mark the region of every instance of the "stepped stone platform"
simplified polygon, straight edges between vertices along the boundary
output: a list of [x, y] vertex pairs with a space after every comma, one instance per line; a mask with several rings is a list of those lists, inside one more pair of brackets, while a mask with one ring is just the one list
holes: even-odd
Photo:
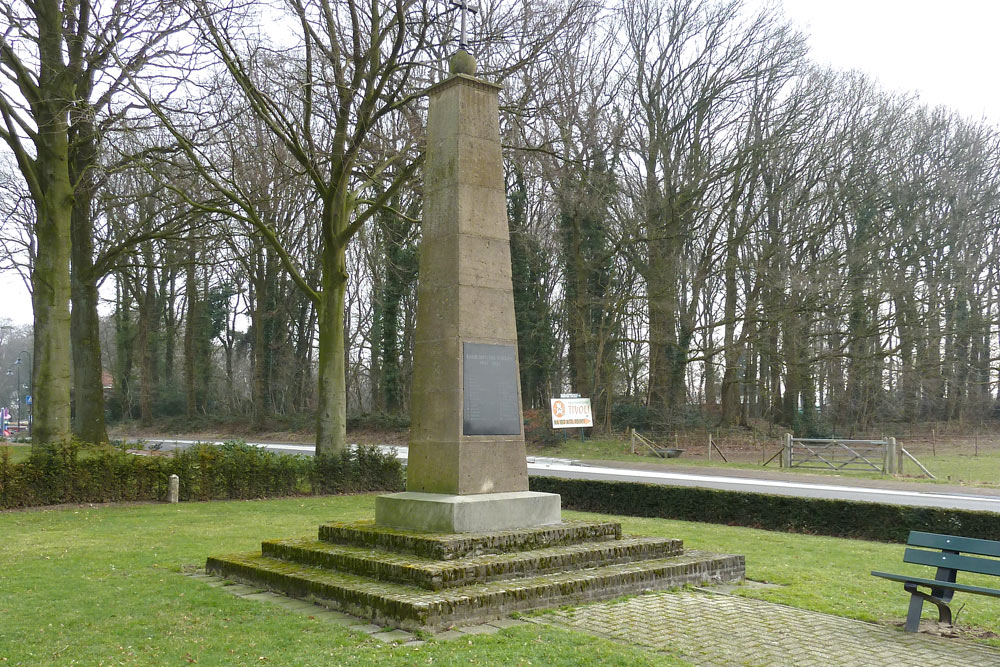
[[618, 596], [683, 585], [741, 580], [745, 573], [744, 557], [684, 550], [681, 540], [621, 535], [620, 523], [572, 521], [550, 526], [484, 533], [438, 534], [389, 529], [367, 522], [325, 524], [319, 528], [319, 538], [264, 541], [260, 553], [209, 557], [206, 572], [310, 601], [372, 620], [376, 624], [407, 629], [436, 631], [458, 624], [489, 621], [520, 611], [614, 598]]

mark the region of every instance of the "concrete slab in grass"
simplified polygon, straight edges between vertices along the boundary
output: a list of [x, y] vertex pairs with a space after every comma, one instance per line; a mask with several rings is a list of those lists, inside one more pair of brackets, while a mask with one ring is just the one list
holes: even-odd
[[401, 630], [395, 629], [389, 631], [374, 633], [372, 637], [386, 643], [404, 643], [415, 639], [415, 636], [411, 633]]
[[499, 632], [500, 628], [489, 624], [483, 624], [479, 625], [467, 626], [456, 628], [459, 632], [470, 635], [483, 634], [495, 634]]
[[289, 610], [316, 613], [323, 611], [325, 608], [307, 601], [290, 598], [283, 596], [278, 596], [279, 598], [275, 603]]
[[354, 625], [349, 627], [350, 630], [356, 631], [371, 635], [382, 632], [385, 628], [384, 627], [372, 624], [366, 624], [362, 625]]
[[237, 596], [243, 597], [244, 596], [264, 592], [261, 588], [239, 584], [230, 584], [222, 587], [221, 590]]
[[283, 596], [267, 591], [262, 591], [264, 592], [250, 594], [242, 596], [244, 599], [265, 602], [279, 602], [288, 599]]
[[318, 607], [318, 611], [312, 615], [318, 618], [331, 623], [342, 625], [364, 625], [365, 621], [357, 617], [337, 611], [326, 609], [322, 607]]
[[499, 629], [503, 629], [525, 625], [528, 624], [524, 621], [510, 618], [502, 618], [486, 623]]

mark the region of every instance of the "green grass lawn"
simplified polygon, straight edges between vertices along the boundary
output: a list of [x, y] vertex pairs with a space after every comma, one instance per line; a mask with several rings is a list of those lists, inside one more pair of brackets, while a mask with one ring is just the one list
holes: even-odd
[[[208, 554], [257, 550], [262, 539], [313, 535], [321, 522], [372, 517], [374, 496], [89, 507], [0, 513], [0, 664], [229, 664], [264, 663], [304, 665], [337, 664], [532, 664], [536, 665], [617, 664], [686, 664], [669, 656], [650, 654], [595, 638], [533, 625], [510, 629], [497, 636], [479, 636], [409, 648], [388, 645], [310, 617], [234, 596], [182, 575], [182, 571], [201, 569]], [[625, 532], [678, 537], [690, 548], [745, 554], [748, 578], [781, 585], [769, 589], [741, 588], [739, 594], [869, 621], [902, 622], [909, 598], [900, 585], [869, 576], [872, 568], [903, 573], [902, 546], [665, 520], [621, 518]], [[958, 594], [957, 623], [1000, 633], [1000, 600]], [[566, 511], [566, 518], [597, 517]]]
[[644, 448], [637, 446], [637, 454], [632, 454], [629, 450], [629, 443], [621, 440], [589, 439], [582, 441], [578, 439], [559, 440], [556, 444], [532, 447], [530, 454], [534, 456], [579, 459], [583, 459], [666, 464], [742, 468], [760, 468], [759, 462], [753, 463], [724, 462], [717, 456], [710, 461], [704, 458], [681, 457], [669, 459], [653, 456]]
[[27, 444], [0, 444], [0, 447], [6, 447], [10, 454], [10, 458], [11, 462], [16, 463], [22, 462], [29, 457], [31, 450], [31, 446]]
[[[745, 554], [747, 579], [779, 585], [773, 588], [741, 588], [739, 594], [749, 597], [871, 622], [902, 624], [906, 615], [909, 596], [900, 584], [871, 576], [870, 571], [874, 570], [934, 577], [933, 568], [902, 564], [903, 545], [837, 538], [794, 534], [689, 522], [621, 517], [625, 532], [683, 538], [686, 548]], [[1000, 599], [958, 593], [952, 610], [957, 613], [955, 623], [993, 633], [1000, 633]], [[1000, 587], [998, 578], [962, 573], [959, 581], [995, 588]], [[932, 614], [933, 605], [927, 604], [924, 610], [925, 618], [937, 618]], [[573, 516], [601, 516], [574, 512]]]
[[408, 648], [393, 646], [301, 614], [239, 598], [181, 574], [184, 570], [202, 569], [209, 554], [259, 549], [261, 539], [314, 535], [320, 522], [372, 517], [374, 508], [373, 496], [246, 501], [89, 507], [0, 513], [0, 665], [122, 664], [135, 665], [193, 664], [212, 665], [252, 664], [310, 665], [372, 664], [497, 665], [574, 665], [583, 663], [619, 665], [683, 665], [683, 661], [556, 629], [532, 626], [509, 629], [496, 636], [481, 636]]
[[[6, 448], [10, 455], [10, 461], [14, 463], [19, 463], [28, 459], [33, 447], [29, 444], [9, 444], [0, 445], [0, 447]], [[81, 458], [89, 458], [95, 456], [94, 449], [80, 449], [78, 456]]]
[[[914, 456], [937, 477], [939, 482], [994, 486], [1000, 486], [1000, 451], [984, 449], [978, 455], [963, 452], [959, 453], [952, 452], [933, 455], [929, 452], [915, 452]], [[904, 462], [904, 475], [920, 475], [918, 468], [908, 460]]]

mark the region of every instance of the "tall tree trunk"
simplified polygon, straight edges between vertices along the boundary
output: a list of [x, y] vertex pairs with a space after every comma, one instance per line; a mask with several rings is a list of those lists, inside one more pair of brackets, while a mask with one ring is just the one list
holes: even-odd
[[[720, 393], [720, 414], [722, 426], [728, 426], [736, 423], [739, 417], [739, 368], [740, 348], [735, 344], [736, 312], [738, 295], [737, 290], [736, 270], [738, 259], [738, 246], [734, 237], [734, 222], [730, 219], [724, 264], [724, 334], [723, 351], [724, 367]], [[750, 324], [744, 320], [743, 325], [744, 335]]]
[[966, 412], [968, 382], [970, 375], [970, 353], [972, 337], [971, 326], [971, 318], [967, 289], [959, 287], [955, 299], [953, 326], [951, 328], [951, 335], [954, 341], [952, 348], [952, 357], [948, 366], [950, 370], [950, 375], [948, 383], [948, 409], [947, 418], [951, 420], [962, 420]]
[[344, 326], [345, 322], [344, 310], [347, 285], [346, 258], [345, 247], [327, 241], [323, 250], [322, 290], [318, 307], [319, 330], [318, 389], [316, 455], [335, 455], [346, 449], [346, 403], [347, 399]]
[[71, 232], [74, 189], [70, 175], [68, 129], [68, 106], [74, 97], [71, 81], [63, 61], [63, 13], [57, 0], [40, 0], [32, 5], [37, 18], [39, 71], [37, 82], [38, 99], [32, 104], [37, 128], [34, 160], [22, 153], [17, 154], [20, 170], [32, 175], [29, 184], [36, 208], [35, 234], [37, 251], [31, 273], [34, 332], [32, 363], [33, 416], [32, 435], [34, 445], [68, 442], [71, 438], [70, 403], [70, 302], [71, 298], [70, 275]]
[[899, 338], [899, 353], [901, 365], [898, 395], [901, 406], [901, 416], [904, 421], [911, 423], [917, 420], [919, 384], [914, 356], [915, 336], [912, 327], [917, 314], [913, 312], [912, 297], [904, 290], [900, 290], [894, 297], [897, 334]]
[[144, 252], [146, 264], [144, 281], [143, 298], [140, 308], [137, 342], [140, 352], [140, 421], [145, 426], [152, 425], [154, 394], [155, 389], [154, 368], [155, 362], [154, 353], [156, 294], [155, 269], [153, 263], [152, 250], [147, 246]]
[[305, 411], [310, 401], [312, 387], [311, 378], [313, 339], [316, 324], [316, 308], [312, 301], [297, 294], [299, 305], [297, 313], [297, 332], [295, 347], [293, 404], [296, 411]]
[[677, 250], [674, 246], [676, 233], [661, 231], [665, 238], [650, 242], [650, 269], [647, 278], [647, 288], [649, 315], [649, 340], [650, 406], [659, 411], [663, 427], [673, 423], [683, 401], [684, 389], [683, 365], [686, 361], [686, 350], [681, 352], [682, 342], [679, 338], [678, 311], [680, 306], [678, 297]]
[[163, 267], [161, 274], [160, 286], [160, 292], [162, 296], [164, 325], [163, 330], [163, 380], [164, 386], [169, 387], [172, 391], [176, 391], [176, 379], [175, 366], [176, 344], [178, 324], [176, 310], [177, 288], [176, 281], [178, 270], [174, 263], [172, 265]]
[[800, 394], [802, 390], [801, 375], [802, 358], [803, 353], [802, 346], [804, 342], [799, 339], [795, 320], [797, 319], [792, 304], [788, 302], [782, 317], [782, 327], [783, 331], [781, 352], [784, 359], [785, 372], [784, 376], [781, 412], [783, 419], [783, 423], [790, 426], [795, 424], [799, 409]]
[[343, 328], [344, 324], [344, 307], [347, 283], [346, 277], [332, 276], [330, 280], [324, 280], [324, 288], [319, 309], [320, 334], [319, 339], [317, 427], [317, 454], [335, 454], [346, 448], [346, 375]]
[[73, 365], [73, 432], [78, 439], [86, 443], [106, 443], [108, 439], [105, 422], [102, 357], [99, 326], [97, 277], [93, 261], [93, 226], [92, 203], [95, 187], [92, 167], [96, 161], [96, 137], [91, 122], [85, 118], [74, 123], [76, 147], [73, 162], [73, 177], [77, 184], [72, 216], [71, 235], [71, 292], [72, 304], [70, 328]]
[[992, 311], [992, 306], [987, 294], [980, 293], [975, 296], [972, 309], [972, 347], [970, 353], [970, 373], [968, 393], [971, 408], [977, 419], [982, 419], [986, 416], [990, 398], [989, 389], [990, 368], [988, 340]]
[[918, 356], [922, 380], [922, 393], [923, 400], [921, 410], [922, 418], [929, 420], [941, 419], [944, 402], [944, 382], [942, 372], [940, 311], [942, 307], [936, 275], [931, 277], [931, 284], [928, 293], [925, 320], [925, 331], [922, 337], [922, 354]]
[[711, 413], [715, 413], [714, 408], [718, 405], [719, 399], [718, 382], [716, 358], [717, 354], [714, 337], [714, 327], [710, 326], [713, 316], [713, 306], [714, 290], [708, 289], [703, 292], [702, 298], [705, 324], [702, 335], [702, 345], [704, 352], [704, 367], [703, 371], [704, 383], [704, 403]]
[[98, 313], [97, 315], [98, 293], [97, 285], [90, 281], [73, 280], [71, 330], [74, 373], [73, 377], [74, 425], [74, 434], [80, 441], [88, 443], [107, 443], [108, 439], [105, 420], [105, 407], [103, 383], [103, 372]]
[[579, 218], [563, 213], [564, 232], [569, 238], [565, 252], [567, 317], [566, 322], [568, 344], [570, 381], [573, 392], [589, 396], [594, 383], [594, 360], [592, 356], [590, 310], [588, 299], [588, 272], [582, 252], [580, 223]]
[[126, 290], [125, 276], [116, 275], [116, 307], [114, 316], [116, 352], [115, 369], [115, 391], [121, 410], [121, 418], [134, 418], [134, 408], [131, 391], [131, 378], [134, 354], [136, 333], [130, 306], [131, 301]]
[[[52, 132], [51, 141], [41, 145], [51, 153], [45, 156], [47, 168], [45, 193], [41, 201], [37, 201], [37, 218], [35, 229], [38, 249], [31, 275], [34, 318], [34, 353], [31, 385], [34, 391], [32, 436], [34, 445], [68, 442], [71, 438], [70, 403], [70, 298], [70, 243], [73, 194], [66, 167], [65, 135], [64, 129]], [[39, 132], [48, 134], [48, 128], [43, 127]]]
[[185, 294], [187, 305], [184, 332], [184, 373], [186, 414], [189, 419], [195, 417], [198, 408], [196, 360], [196, 340], [200, 319], [201, 302], [196, 279], [196, 253], [193, 242], [190, 242], [185, 270]]
[[269, 390], [268, 353], [269, 342], [267, 337], [268, 329], [265, 310], [270, 306], [270, 290], [274, 288], [267, 281], [265, 262], [265, 250], [257, 247], [254, 251], [254, 258], [251, 268], [252, 300], [250, 305], [251, 327], [253, 332], [252, 355], [251, 422], [255, 430], [263, 429], [269, 412], [268, 399]]

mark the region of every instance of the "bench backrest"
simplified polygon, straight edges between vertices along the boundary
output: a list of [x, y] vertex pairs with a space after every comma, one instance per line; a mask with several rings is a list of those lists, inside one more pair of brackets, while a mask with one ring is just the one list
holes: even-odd
[[[1000, 558], [1000, 542], [987, 540], [912, 531], [907, 542], [908, 547], [920, 547], [942, 551], [927, 551], [923, 549], [907, 548], [904, 553], [904, 562], [945, 568], [989, 575], [1000, 576], [1000, 560], [963, 555], [970, 554]], [[946, 551], [952, 551], [960, 553], [946, 553]]]

